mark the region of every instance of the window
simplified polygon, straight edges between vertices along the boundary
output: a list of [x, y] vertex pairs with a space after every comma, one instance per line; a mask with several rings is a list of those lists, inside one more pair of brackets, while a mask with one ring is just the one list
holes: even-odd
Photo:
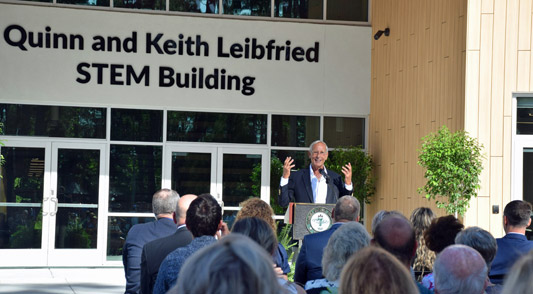
[[281, 115], [272, 115], [272, 135], [271, 133], [272, 146], [308, 147], [313, 141], [320, 139], [320, 117], [316, 116], [303, 116]]
[[[238, 206], [240, 202], [252, 197], [259, 197], [259, 189], [261, 185], [260, 179], [261, 179], [260, 167], [261, 163], [261, 155], [231, 154], [223, 154], [223, 178], [222, 183], [223, 187], [224, 203], [225, 206]], [[257, 167], [259, 172], [255, 173], [253, 169]]]
[[182, 194], [192, 194], [199, 195], [210, 190], [211, 180], [211, 169], [212, 165], [211, 158], [211, 153], [193, 152], [173, 152], [172, 156], [171, 187], [172, 189], [177, 191]]
[[[56, 0], [56, 3], [63, 4], [70, 4], [81, 5], [92, 6], [109, 7], [110, 5], [110, 1], [108, 0]], [[44, 2], [53, 2], [51, 1], [41, 1]]]
[[271, 16], [271, 0], [223, 0], [224, 14], [233, 15], [259, 16]]
[[326, 19], [330, 20], [349, 21], [355, 21], [368, 22], [368, 0], [327, 0], [327, 14]]
[[233, 143], [256, 144], [266, 144], [267, 120], [267, 115], [255, 114], [212, 113], [202, 112], [192, 112], [168, 111], [167, 140], [170, 141], [203, 142]]
[[[112, 0], [113, 8], [126, 8], [143, 10], [166, 11], [174, 11], [215, 15], [251, 16], [277, 18], [308, 20], [322, 20], [345, 21], [368, 22], [369, 4], [369, 0], [222, 0], [222, 10], [219, 6], [219, 0], [205, 0], [201, 1], [193, 0]], [[69, 4], [83, 6], [111, 7], [111, 0], [55, 0], [59, 4]], [[51, 0], [23, 0], [25, 1], [55, 3]], [[326, 15], [324, 15], [324, 8], [327, 4]]]
[[533, 97], [518, 97], [517, 100], [517, 134], [533, 134]]
[[122, 141], [132, 141], [155, 142], [162, 142], [163, 124], [163, 111], [159, 110], [119, 109], [112, 109], [111, 114], [111, 140]]
[[166, 10], [166, 1], [164, 0], [113, 0], [113, 7], [124, 8], [144, 9], [157, 10]]
[[291, 157], [295, 166], [292, 170], [298, 170], [309, 167], [310, 161], [308, 154], [308, 148], [313, 141], [320, 139], [320, 135], [322, 130], [322, 140], [329, 146], [329, 157], [334, 156], [335, 148], [339, 147], [354, 146], [362, 146], [364, 149], [365, 141], [365, 118], [349, 117], [323, 117], [323, 126], [320, 122], [320, 116], [272, 115], [271, 140], [270, 199], [270, 203], [274, 211], [277, 215], [281, 215], [285, 213], [285, 209], [278, 205], [278, 197], [280, 180], [283, 170], [283, 163], [287, 157]]
[[275, 0], [275, 5], [274, 16], [277, 17], [287, 18], [310, 19], [323, 19], [323, 0]]
[[109, 185], [109, 212], [152, 212], [151, 202], [154, 192], [161, 188], [162, 158], [162, 146], [157, 146], [111, 145], [110, 152]]
[[218, 14], [218, 6], [219, 0], [206, 0], [202, 1], [190, 0], [169, 0], [169, 7], [170, 11], [192, 12], [199, 13]]
[[328, 148], [332, 148], [344, 146], [361, 146], [364, 148], [365, 131], [364, 118], [329, 117], [324, 117], [324, 141], [328, 144]]
[[133, 225], [141, 223], [145, 223], [150, 222], [155, 220], [155, 216], [153, 217], [109, 217], [108, 222], [108, 228], [107, 251], [107, 260], [122, 260], [123, 247], [129, 230]]
[[106, 108], [71, 107], [65, 106], [53, 106], [10, 104], [0, 104], [0, 120], [3, 124], [3, 135], [24, 136], [59, 137], [76, 138], [85, 138], [104, 139], [106, 130]]

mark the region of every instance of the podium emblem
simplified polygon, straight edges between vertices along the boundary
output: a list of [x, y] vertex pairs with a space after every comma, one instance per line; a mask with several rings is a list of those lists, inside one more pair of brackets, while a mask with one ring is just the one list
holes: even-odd
[[306, 220], [306, 224], [307, 230], [311, 233], [321, 232], [326, 230], [330, 228], [332, 224], [331, 213], [329, 210], [323, 207], [317, 207], [310, 210], [307, 215]]

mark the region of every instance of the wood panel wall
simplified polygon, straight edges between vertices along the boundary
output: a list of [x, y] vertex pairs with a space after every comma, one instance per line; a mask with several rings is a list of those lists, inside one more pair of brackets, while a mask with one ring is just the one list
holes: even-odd
[[407, 216], [417, 207], [424, 206], [434, 208], [438, 215], [445, 215], [444, 211], [436, 209], [435, 205], [417, 192], [417, 188], [424, 186], [423, 169], [417, 165], [418, 155], [422, 137], [446, 124], [452, 131], [463, 129], [465, 121], [465, 100], [466, 18], [467, 0], [430, 1], [426, 0], [372, 0], [372, 23], [373, 33], [388, 27], [391, 34], [372, 41], [371, 96], [371, 110], [369, 130], [369, 151], [375, 162], [375, 174], [377, 178], [377, 192], [366, 211], [368, 221], [379, 209], [398, 210]]
[[[482, 175], [482, 187], [477, 199], [471, 202], [471, 208], [464, 219], [467, 224], [480, 226], [489, 230], [497, 237], [503, 236], [502, 218], [503, 208], [511, 199], [512, 137], [512, 92], [533, 92], [532, 57], [532, 0], [484, 0], [482, 1], [468, 1], [467, 13], [468, 17], [466, 53], [466, 63], [465, 130], [477, 138], [484, 146], [486, 158]], [[500, 205], [500, 214], [492, 214], [492, 205]]]

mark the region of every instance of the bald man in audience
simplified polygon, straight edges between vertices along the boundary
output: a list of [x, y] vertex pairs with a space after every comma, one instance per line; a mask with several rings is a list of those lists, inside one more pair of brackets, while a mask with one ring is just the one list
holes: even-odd
[[297, 283], [303, 286], [309, 281], [323, 278], [322, 267], [322, 262], [323, 252], [332, 234], [343, 224], [352, 221], [359, 221], [360, 205], [358, 199], [349, 195], [342, 196], [344, 197], [339, 198], [334, 209], [333, 208], [332, 216], [335, 222], [328, 230], [321, 232], [306, 235], [303, 240], [295, 267], [294, 280]]
[[[393, 255], [412, 273], [411, 264], [416, 252], [417, 244], [414, 230], [410, 222], [402, 215], [393, 214], [383, 218], [383, 220], [377, 225], [374, 237], [371, 242], [372, 245], [380, 247], [384, 249]], [[416, 282], [420, 294], [432, 293], [433, 292]]]
[[188, 245], [192, 240], [192, 235], [186, 227], [186, 214], [191, 202], [198, 197], [192, 194], [188, 194], [181, 197], [177, 204], [176, 210], [173, 215], [173, 219], [177, 226], [177, 231], [173, 234], [169, 236], [157, 239], [146, 244], [143, 248], [141, 259], [141, 294], [152, 294], [153, 287], [155, 283], [160, 266], [162, 262], [169, 253], [180, 247]]
[[462, 245], [452, 245], [445, 248], [437, 257], [433, 267], [435, 279], [435, 293], [440, 294], [453, 294], [458, 293], [483, 294], [488, 284], [487, 273], [488, 269], [485, 261], [478, 251], [468, 246]]

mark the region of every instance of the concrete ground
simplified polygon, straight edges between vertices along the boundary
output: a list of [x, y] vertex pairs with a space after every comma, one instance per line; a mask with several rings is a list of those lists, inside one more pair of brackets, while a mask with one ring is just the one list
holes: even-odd
[[18, 268], [14, 269], [10, 268], [0, 268], [0, 293], [21, 294], [36, 294], [40, 293], [47, 294], [93, 294], [98, 293], [113, 294], [124, 293], [125, 285], [124, 271], [122, 267], [118, 268]]

